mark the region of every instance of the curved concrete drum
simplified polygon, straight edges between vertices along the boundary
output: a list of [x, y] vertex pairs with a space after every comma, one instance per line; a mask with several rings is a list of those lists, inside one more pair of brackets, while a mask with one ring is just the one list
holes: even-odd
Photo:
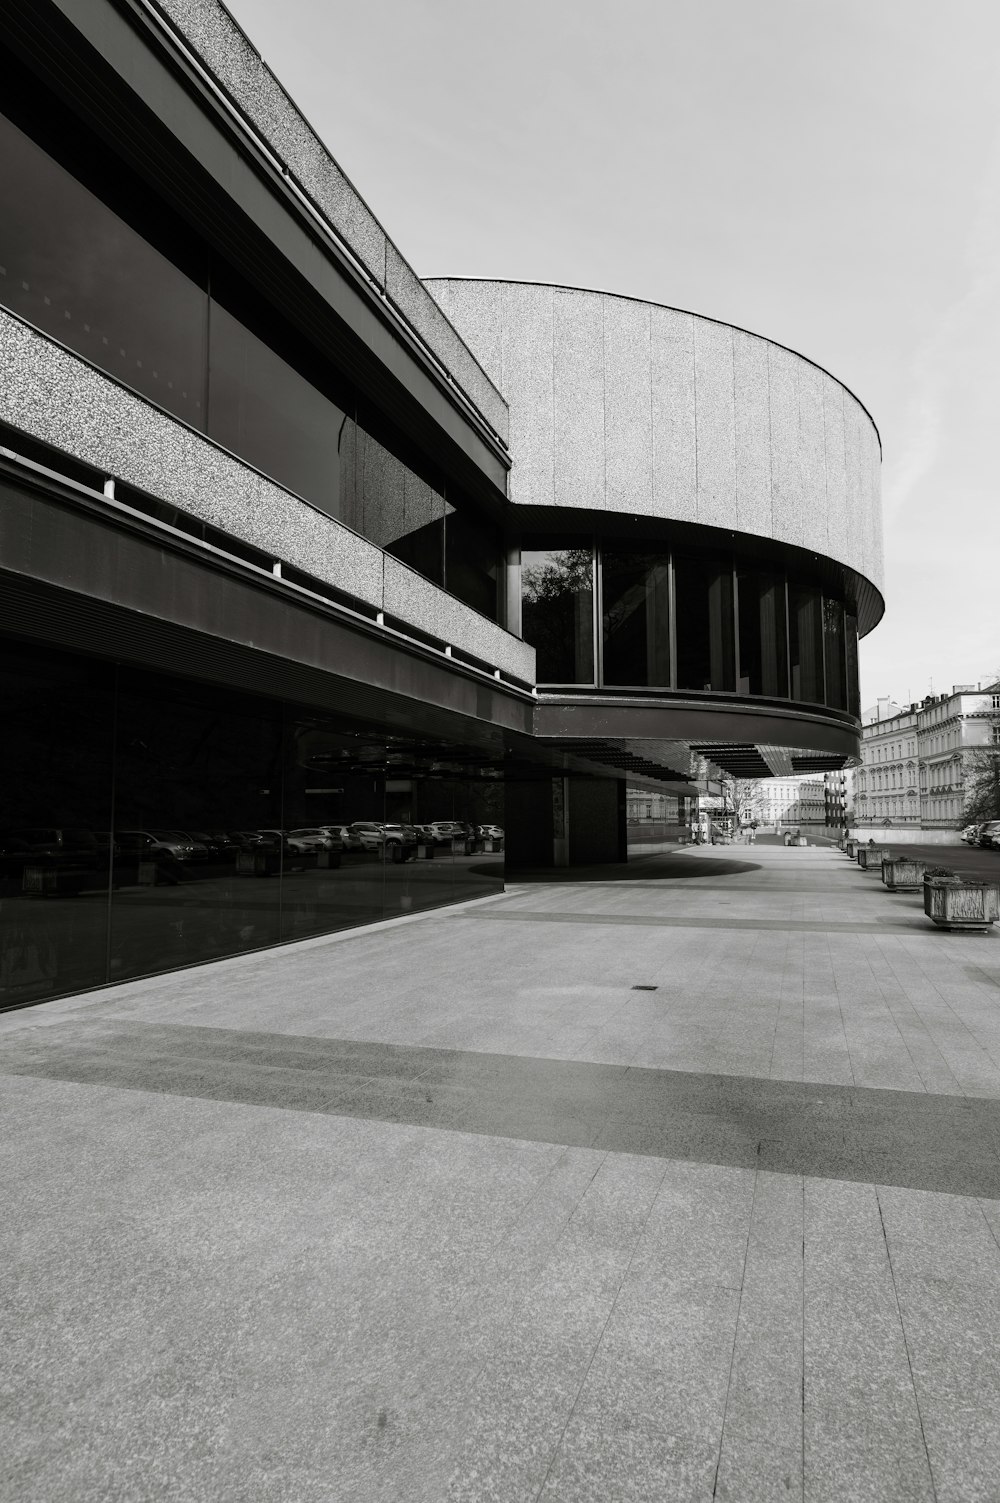
[[543, 284], [471, 279], [432, 279], [427, 284], [509, 402], [512, 457], [509, 497], [518, 505], [582, 507], [698, 523], [773, 539], [824, 554], [856, 571], [881, 592], [883, 578], [879, 433], [866, 409], [843, 384], [806, 358], [759, 336], [700, 315], [613, 294]]
[[[570, 683], [547, 684], [541, 661], [538, 730], [563, 740], [572, 724], [577, 736], [707, 746], [715, 766], [780, 774], [842, 765], [859, 755], [856, 642], [883, 614], [879, 434], [867, 410], [839, 381], [805, 357], [747, 331], [685, 311], [607, 293], [544, 284], [445, 278], [427, 284], [510, 404], [510, 498], [524, 548], [557, 547], [559, 536], [594, 537], [594, 667]], [[672, 645], [633, 678], [608, 666], [610, 580], [626, 536], [636, 551], [669, 555], [661, 637]], [[691, 627], [683, 587], [691, 556], [713, 549], [732, 579], [720, 629], [732, 637], [733, 666], [699, 672], [679, 666], [677, 638]], [[767, 641], [778, 673], [747, 669], [753, 632]], [[782, 580], [780, 611], [757, 586], [767, 569]], [[832, 617], [839, 611], [843, 648], [828, 641]], [[647, 584], [647, 633], [655, 601]]]

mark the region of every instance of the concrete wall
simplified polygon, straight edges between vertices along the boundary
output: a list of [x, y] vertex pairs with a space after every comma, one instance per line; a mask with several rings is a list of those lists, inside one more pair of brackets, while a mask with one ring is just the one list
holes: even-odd
[[160, 410], [7, 311], [0, 308], [0, 419], [123, 483], [131, 484], [315, 577], [528, 683], [535, 682], [535, 650], [326, 514], [287, 491], [200, 434]]
[[[161, 7], [186, 43], [195, 50], [214, 79], [262, 137], [422, 341], [445, 364], [454, 379], [498, 435], [507, 439], [508, 417], [503, 397], [330, 153], [226, 9], [215, 0], [160, 0]], [[62, 1], [72, 18], [72, 0]]]
[[791, 543], [839, 560], [882, 589], [883, 563], [880, 497], [880, 444], [873, 422], [857, 399], [831, 376], [804, 358], [753, 334], [683, 311], [608, 294], [547, 285], [464, 279], [433, 279], [427, 284], [510, 403], [511, 499], [522, 505], [581, 507], [705, 524]]
[[850, 836], [866, 844], [873, 838], [876, 844], [884, 843], [891, 846], [916, 845], [928, 845], [959, 846], [963, 844], [958, 831], [954, 829], [923, 829], [912, 827], [875, 827], [866, 825], [861, 827], [851, 827]]

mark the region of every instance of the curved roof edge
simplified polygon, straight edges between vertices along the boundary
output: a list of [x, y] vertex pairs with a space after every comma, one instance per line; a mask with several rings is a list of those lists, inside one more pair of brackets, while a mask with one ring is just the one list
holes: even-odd
[[426, 285], [436, 282], [490, 282], [504, 285], [548, 287], [557, 290], [590, 293], [598, 296], [616, 298], [683, 314], [735, 330], [784, 350], [814, 367], [839, 385], [863, 411], [871, 424], [879, 445], [880, 457], [884, 457], [880, 431], [868, 407], [847, 384], [821, 364], [788, 345], [757, 332], [716, 317], [655, 300], [605, 289], [526, 278], [511, 278], [479, 275], [422, 277], [421, 281]]

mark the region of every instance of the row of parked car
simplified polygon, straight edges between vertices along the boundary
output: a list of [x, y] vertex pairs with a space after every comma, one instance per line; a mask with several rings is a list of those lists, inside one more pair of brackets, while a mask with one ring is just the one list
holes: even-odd
[[22, 828], [0, 832], [0, 872], [10, 875], [27, 863], [40, 860], [89, 865], [106, 862], [112, 837], [116, 859], [172, 860], [187, 865], [218, 863], [234, 858], [241, 851], [263, 850], [291, 855], [327, 852], [378, 852], [408, 855], [423, 843], [451, 846], [454, 841], [503, 840], [503, 829], [495, 825], [475, 826], [456, 821], [438, 821], [419, 825], [363, 820], [346, 825], [325, 825], [285, 830], [200, 831], [169, 829], [117, 830], [113, 834], [69, 827]]
[[961, 830], [961, 839], [971, 846], [996, 849], [1000, 850], [1000, 819], [983, 823], [970, 825]]

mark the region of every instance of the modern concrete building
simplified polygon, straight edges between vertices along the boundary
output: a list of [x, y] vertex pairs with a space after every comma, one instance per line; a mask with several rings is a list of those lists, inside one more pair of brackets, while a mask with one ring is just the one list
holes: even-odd
[[[701, 316], [612, 295], [529, 284], [443, 280], [422, 283], [225, 9], [211, 0], [14, 0], [5, 7], [0, 167], [0, 627], [4, 634], [0, 916], [6, 933], [0, 1006], [19, 1003], [499, 890], [505, 856], [470, 844], [477, 828], [505, 829], [508, 859], [529, 865], [623, 859], [627, 848], [625, 783], [687, 800], [720, 775], [818, 775], [858, 756], [857, 641], [882, 615], [878, 435], [864, 407], [829, 374], [780, 345]], [[354, 826], [341, 854], [315, 834]]]

